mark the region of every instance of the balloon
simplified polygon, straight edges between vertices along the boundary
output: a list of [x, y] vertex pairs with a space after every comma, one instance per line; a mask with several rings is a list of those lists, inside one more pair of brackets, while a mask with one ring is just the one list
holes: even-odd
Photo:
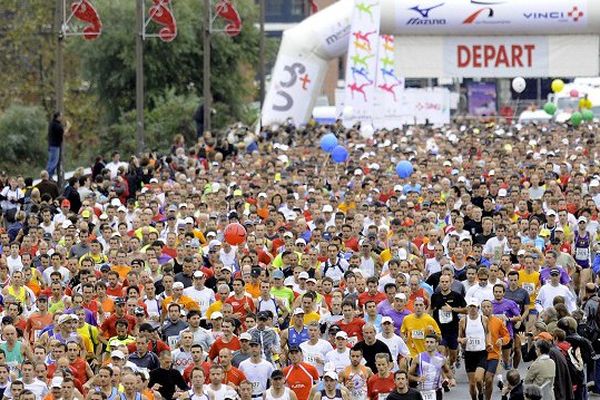
[[563, 81], [560, 79], [554, 79], [551, 84], [551, 88], [554, 93], [558, 93], [562, 91], [563, 90], [565, 85]]
[[337, 146], [338, 142], [337, 137], [332, 133], [327, 133], [322, 137], [320, 141], [320, 145], [321, 149], [328, 153], [332, 153], [330, 152]]
[[512, 80], [512, 87], [515, 92], [520, 94], [521, 93], [525, 90], [526, 86], [526, 82], [524, 78], [520, 77], [517, 77]]
[[557, 106], [553, 103], [551, 102], [549, 102], [545, 104], [543, 109], [544, 109], [545, 112], [550, 115], [554, 115], [555, 114], [557, 110]]
[[592, 111], [588, 109], [584, 109], [581, 113], [584, 121], [592, 121], [594, 117], [594, 115]]
[[231, 245], [238, 245], [244, 243], [246, 240], [246, 235], [247, 233], [245, 228], [241, 224], [237, 223], [234, 223], [227, 225], [224, 231], [224, 237], [226, 242]]
[[576, 112], [572, 114], [570, 120], [571, 123], [574, 127], [578, 127], [582, 122], [583, 121], [583, 117], [581, 113], [580, 112]]
[[396, 166], [396, 171], [399, 177], [405, 179], [411, 176], [413, 172], [413, 167], [412, 165], [409, 161], [405, 160], [401, 160]]
[[576, 89], [572, 89], [570, 92], [570, 96], [575, 98], [579, 97], [579, 93]]
[[579, 101], [579, 108], [584, 109], [591, 109], [592, 107], [592, 101], [586, 98], [581, 98]]
[[348, 157], [349, 154], [345, 147], [341, 146], [342, 145], [337, 145], [331, 152], [331, 156], [334, 162], [337, 163], [342, 163], [346, 161]]

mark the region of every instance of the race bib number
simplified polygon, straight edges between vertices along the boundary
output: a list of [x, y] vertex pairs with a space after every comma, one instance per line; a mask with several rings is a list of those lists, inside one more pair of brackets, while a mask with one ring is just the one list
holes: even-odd
[[424, 331], [420, 330], [413, 330], [411, 335], [413, 339], [424, 339], [425, 335], [424, 336]]
[[317, 362], [317, 358], [316, 354], [312, 354], [308, 353], [309, 354], [306, 354], [304, 358], [305, 358], [305, 362], [312, 364], [316, 364]]
[[589, 257], [589, 249], [587, 248], [576, 248], [575, 251], [575, 259], [580, 260], [587, 260]]
[[177, 344], [179, 339], [179, 336], [178, 335], [175, 335], [167, 337], [167, 340], [169, 347], [173, 348], [177, 348]]
[[252, 384], [252, 388], [253, 394], [260, 394], [262, 391], [261, 385], [259, 381], [252, 381], [251, 384]]
[[525, 291], [527, 291], [527, 293], [531, 295], [535, 290], [535, 284], [529, 283], [523, 283], [522, 286]]
[[470, 348], [479, 348], [481, 347], [483, 343], [481, 339], [479, 338], [468, 338], [467, 347]]
[[436, 392], [433, 390], [428, 390], [426, 391], [421, 391], [421, 396], [423, 400], [436, 400]]
[[441, 324], [446, 324], [451, 322], [453, 318], [453, 315], [451, 311], [450, 312], [441, 310], [439, 312], [439, 319]]

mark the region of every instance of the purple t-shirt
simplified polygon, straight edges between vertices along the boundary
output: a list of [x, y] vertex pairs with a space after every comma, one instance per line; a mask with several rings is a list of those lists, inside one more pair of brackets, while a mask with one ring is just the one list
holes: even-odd
[[[512, 300], [507, 299], [503, 299], [500, 301], [492, 300], [493, 310], [493, 314], [500, 317], [500, 319], [503, 314], [507, 319], [512, 318], [520, 315], [520, 309], [517, 303]], [[513, 338], [513, 323], [507, 320], [506, 325], [511, 338]]]
[[386, 313], [382, 314], [384, 316], [388, 316], [392, 318], [395, 329], [395, 333], [400, 336], [400, 332], [403, 320], [407, 315], [411, 314], [411, 312], [405, 308], [403, 311], [399, 312], [396, 310], [392, 308], [392, 309], [386, 311]]
[[382, 315], [386, 315], [386, 311], [387, 312], [393, 309], [393, 305], [386, 299], [377, 305], [377, 313]]
[[[551, 268], [545, 267], [540, 269], [540, 280], [542, 283], [542, 285], [546, 284], [550, 279], [550, 272]], [[568, 285], [571, 281], [571, 279], [567, 272], [564, 268], [560, 267], [554, 267], [560, 269], [560, 283], [564, 285]]]

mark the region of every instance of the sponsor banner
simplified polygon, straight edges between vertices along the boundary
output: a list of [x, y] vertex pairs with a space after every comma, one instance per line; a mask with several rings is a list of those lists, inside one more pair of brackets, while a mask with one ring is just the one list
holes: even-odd
[[474, 33], [529, 34], [555, 32], [578, 33], [586, 31], [590, 17], [587, 0], [532, 0], [528, 1], [502, 0], [465, 0], [461, 1], [451, 0], [442, 1], [437, 0], [396, 1], [396, 27], [394, 33], [399, 34], [427, 34], [444, 33], [455, 34]]
[[264, 125], [274, 123], [282, 123], [290, 120], [296, 124], [304, 124], [308, 119], [313, 98], [320, 89], [322, 78], [321, 68], [318, 63], [307, 58], [280, 55], [273, 70], [271, 87], [265, 99], [262, 114], [262, 121]]
[[377, 58], [379, 42], [380, 7], [379, 0], [354, 0], [351, 32], [349, 40], [347, 66], [346, 70], [345, 105], [352, 109], [350, 121], [367, 121], [373, 118], [372, 112], [376, 93], [375, 89], [377, 69]]
[[421, 89], [407, 88], [401, 92], [399, 96], [400, 100], [400, 106], [392, 111], [393, 113], [385, 113], [374, 120], [373, 126], [377, 129], [385, 128], [390, 129], [396, 128], [403, 125], [409, 125], [430, 123], [436, 125], [448, 124], [450, 121], [450, 93], [446, 88]]
[[492, 116], [497, 114], [497, 99], [496, 84], [493, 82], [472, 82], [467, 85], [468, 107], [470, 115], [479, 116]]
[[570, 35], [568, 36], [495, 36], [463, 37], [423, 36], [396, 37], [396, 70], [406, 78], [511, 78], [518, 76], [535, 78], [540, 77], [569, 76], [596, 76], [599, 72], [599, 50], [600, 40], [597, 35]]
[[395, 38], [391, 35], [380, 35], [379, 42], [379, 48], [377, 61], [376, 94], [376, 106], [373, 110], [373, 115], [377, 118], [398, 116], [402, 114], [402, 105], [400, 95], [404, 89], [405, 85], [405, 80], [396, 73], [395, 58]]

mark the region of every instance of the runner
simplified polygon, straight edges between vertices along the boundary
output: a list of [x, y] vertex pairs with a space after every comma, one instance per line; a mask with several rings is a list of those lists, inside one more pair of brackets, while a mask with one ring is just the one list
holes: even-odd
[[446, 387], [455, 386], [456, 382], [444, 356], [437, 351], [438, 345], [438, 339], [436, 335], [427, 335], [425, 339], [425, 346], [426, 350], [415, 357], [412, 362], [409, 371], [409, 380], [417, 383], [417, 388], [420, 392], [423, 400], [441, 400], [443, 396], [442, 388]]
[[488, 329], [488, 321], [486, 317], [479, 314], [479, 300], [470, 297], [467, 301], [467, 316], [459, 321], [459, 333], [458, 342], [463, 346], [464, 352], [465, 367], [469, 382], [469, 389], [471, 400], [484, 400], [484, 376], [487, 365], [488, 349], [491, 345], [491, 341]]
[[353, 348], [350, 352], [351, 365], [348, 366], [341, 371], [339, 375], [339, 381], [343, 384], [350, 390], [351, 398], [358, 400], [367, 400], [367, 382], [373, 374], [372, 370], [368, 367], [362, 364], [364, 352], [359, 348]]
[[488, 322], [487, 329], [489, 333], [491, 346], [487, 348], [487, 362], [485, 370], [485, 390], [486, 400], [490, 400], [492, 395], [494, 378], [497, 372], [500, 358], [505, 349], [511, 340], [509, 331], [507, 328], [505, 320], [494, 315], [494, 304], [486, 299], [481, 305], [482, 314], [488, 318]]

